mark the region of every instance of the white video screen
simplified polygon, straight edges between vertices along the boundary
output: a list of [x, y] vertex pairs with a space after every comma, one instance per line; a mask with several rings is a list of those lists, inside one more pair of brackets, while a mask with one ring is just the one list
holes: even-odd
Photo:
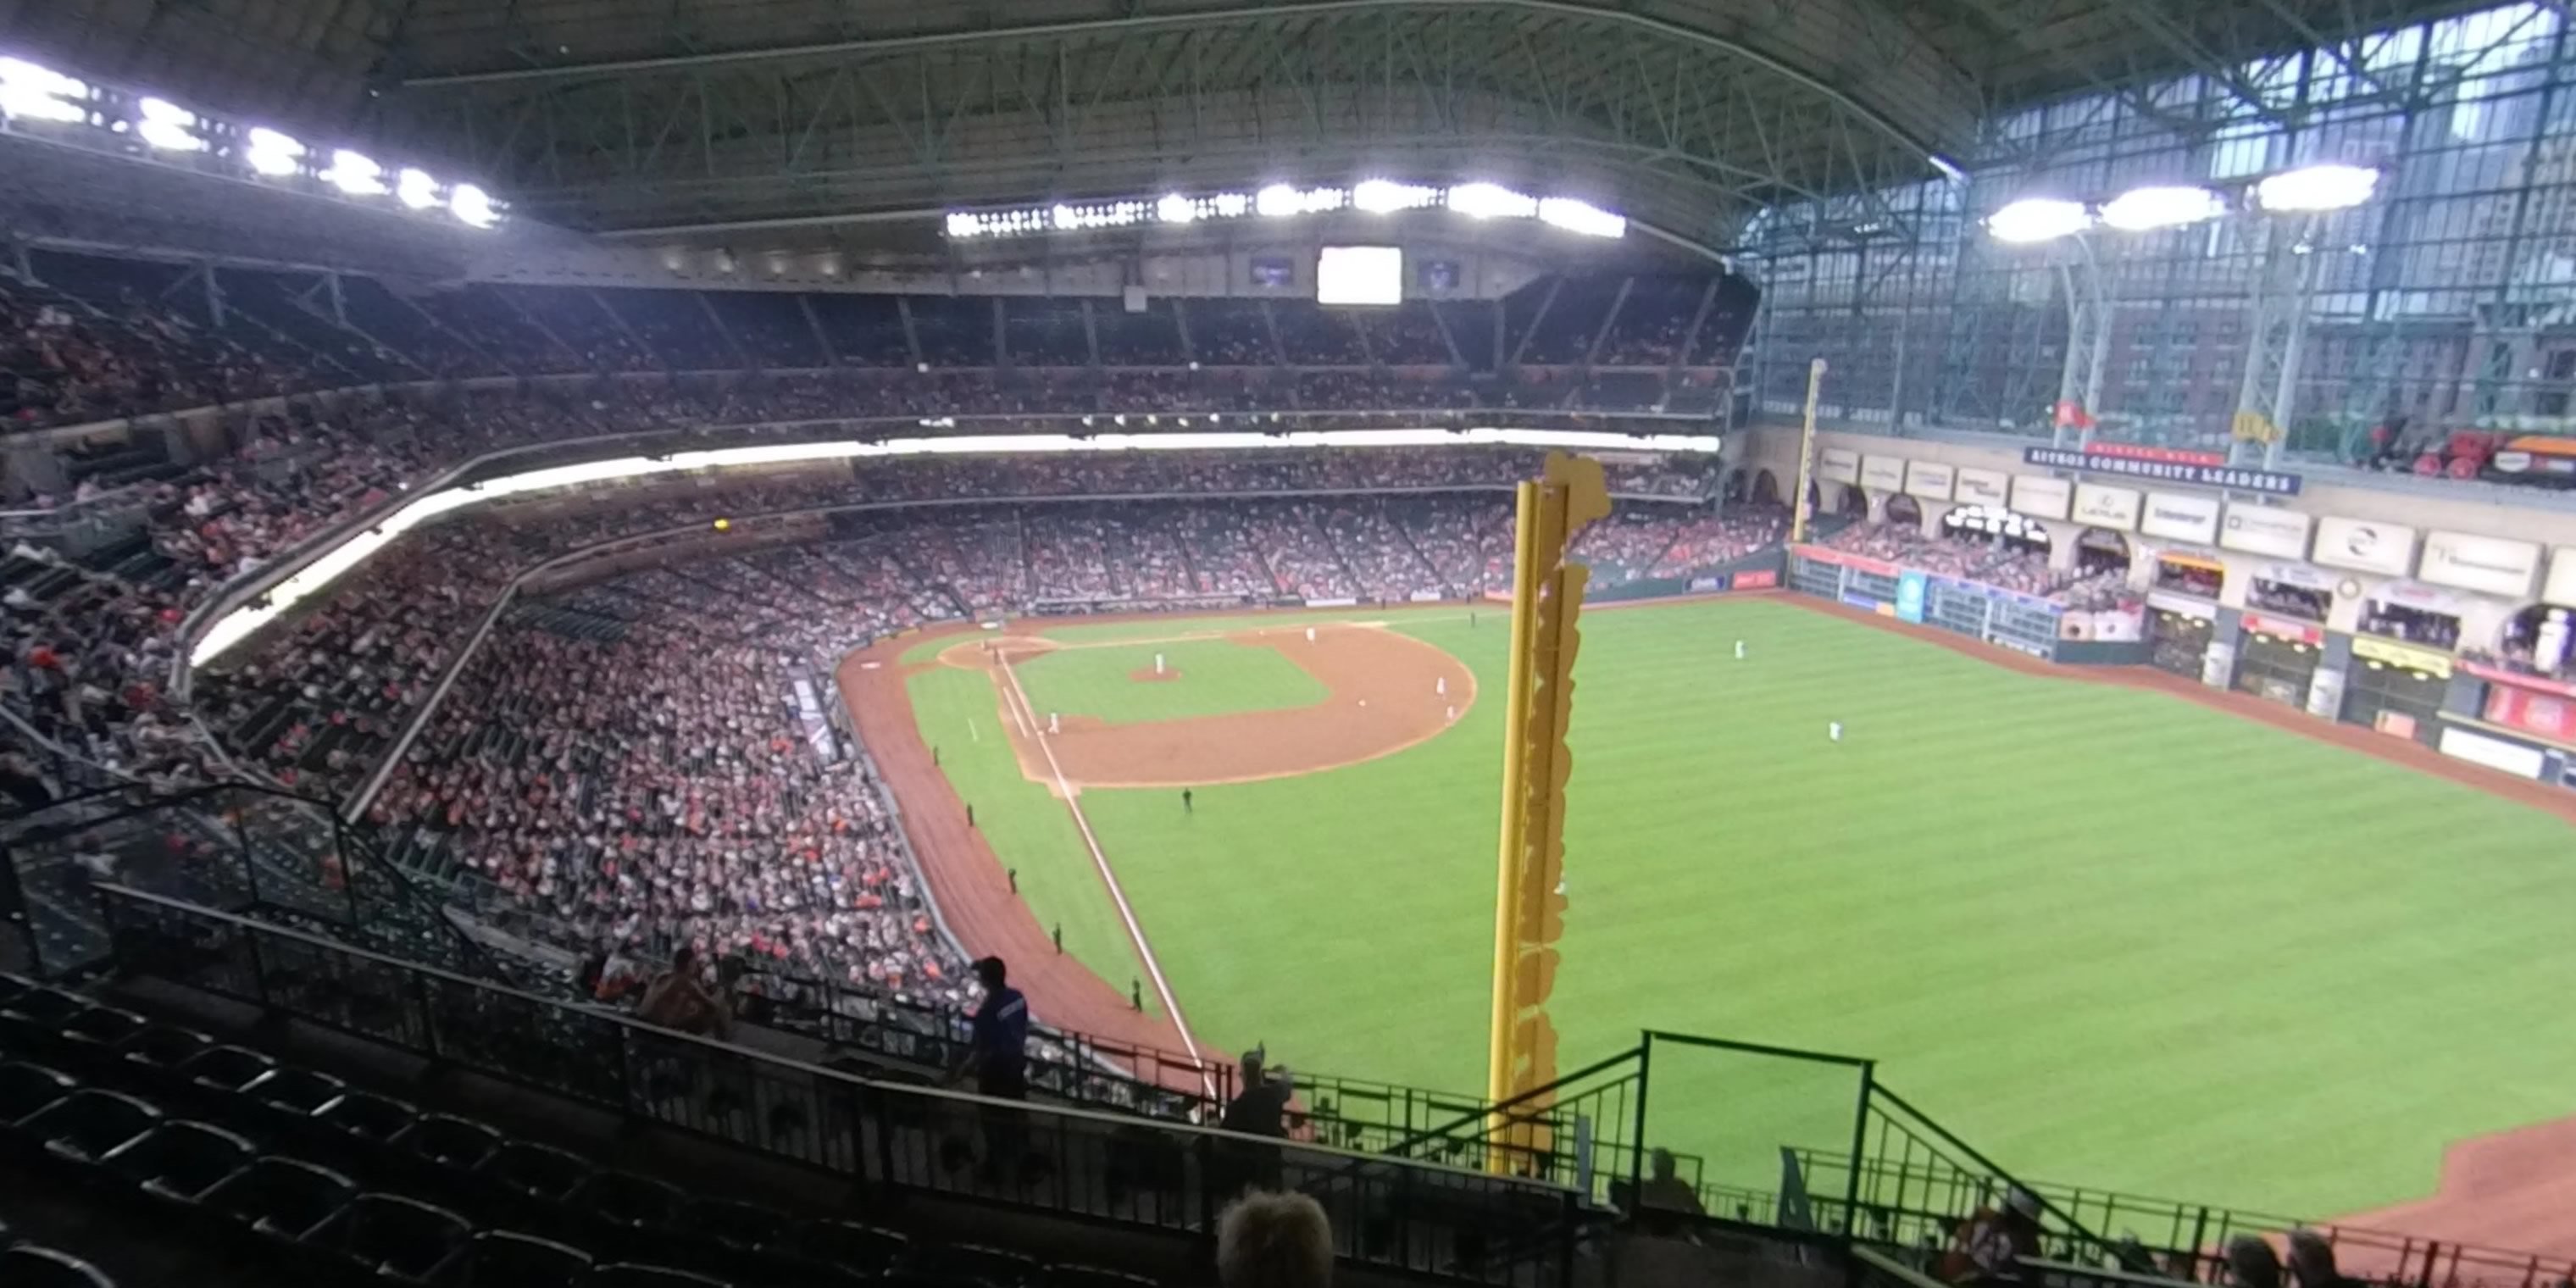
[[1327, 305], [1400, 305], [1403, 292], [1403, 255], [1400, 246], [1327, 246], [1320, 248], [1316, 280], [1317, 302]]

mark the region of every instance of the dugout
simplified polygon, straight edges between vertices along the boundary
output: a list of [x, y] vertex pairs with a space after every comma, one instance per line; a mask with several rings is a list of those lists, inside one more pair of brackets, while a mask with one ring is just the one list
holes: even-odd
[[2442, 726], [2437, 717], [2443, 708], [2453, 670], [2451, 657], [2424, 648], [2358, 635], [2351, 642], [2352, 653], [2340, 717], [2344, 721], [2437, 747]]
[[2232, 689], [2304, 711], [2322, 655], [2323, 630], [2318, 626], [2247, 612], [2242, 617], [2243, 632]]
[[2159, 669], [2197, 682], [2203, 678], [2207, 652], [2214, 636], [2214, 610], [2156, 594], [2149, 599], [2147, 622], [2150, 663]]

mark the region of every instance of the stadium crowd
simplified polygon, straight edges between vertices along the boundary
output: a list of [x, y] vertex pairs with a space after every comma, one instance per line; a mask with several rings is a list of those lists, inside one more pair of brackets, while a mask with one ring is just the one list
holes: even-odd
[[2127, 596], [2125, 571], [2087, 571], [2052, 567], [2047, 552], [2022, 544], [1974, 534], [1930, 537], [1903, 523], [1849, 523], [1822, 542], [1828, 548], [1948, 578], [1979, 583], [2020, 594], [2056, 601], [2077, 608], [2107, 608]]

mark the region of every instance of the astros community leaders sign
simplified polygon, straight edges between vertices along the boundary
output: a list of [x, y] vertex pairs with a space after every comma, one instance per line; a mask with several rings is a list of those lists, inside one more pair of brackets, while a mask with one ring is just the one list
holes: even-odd
[[2025, 462], [2030, 465], [2155, 480], [2213, 488], [2288, 496], [2299, 494], [2303, 483], [2299, 475], [2235, 466], [2142, 459], [2058, 448], [2033, 446], [2025, 449]]

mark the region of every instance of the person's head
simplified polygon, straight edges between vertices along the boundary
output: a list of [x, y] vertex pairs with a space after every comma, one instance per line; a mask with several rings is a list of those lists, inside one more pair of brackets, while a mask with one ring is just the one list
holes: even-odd
[[2303, 1228], [2291, 1231], [2287, 1237], [2289, 1270], [2302, 1288], [2330, 1288], [2341, 1280], [2331, 1242], [2315, 1231]]
[[1650, 1175], [1653, 1180], [1672, 1180], [1676, 1174], [1676, 1160], [1670, 1150], [1658, 1147], [1652, 1150], [1650, 1156]]
[[999, 956], [988, 956], [974, 962], [973, 969], [980, 984], [987, 991], [996, 991], [1005, 986], [1007, 978], [1006, 965]]
[[1217, 1257], [1220, 1288], [1327, 1288], [1331, 1278], [1333, 1254], [1329, 1223], [1320, 1205], [1313, 1198], [1297, 1193], [1253, 1192], [1233, 1202], [1220, 1216]]
[[2246, 1234], [2233, 1237], [2226, 1246], [2225, 1255], [2232, 1280], [2240, 1288], [2279, 1288], [2281, 1265], [2271, 1245], [2259, 1236]]
[[675, 973], [686, 975], [694, 972], [698, 962], [697, 950], [692, 946], [684, 945], [675, 952], [672, 961], [672, 969]]
[[2039, 1221], [2042, 1209], [2038, 1199], [2032, 1192], [2014, 1185], [2007, 1190], [2004, 1205], [2006, 1214], [2034, 1224]]

